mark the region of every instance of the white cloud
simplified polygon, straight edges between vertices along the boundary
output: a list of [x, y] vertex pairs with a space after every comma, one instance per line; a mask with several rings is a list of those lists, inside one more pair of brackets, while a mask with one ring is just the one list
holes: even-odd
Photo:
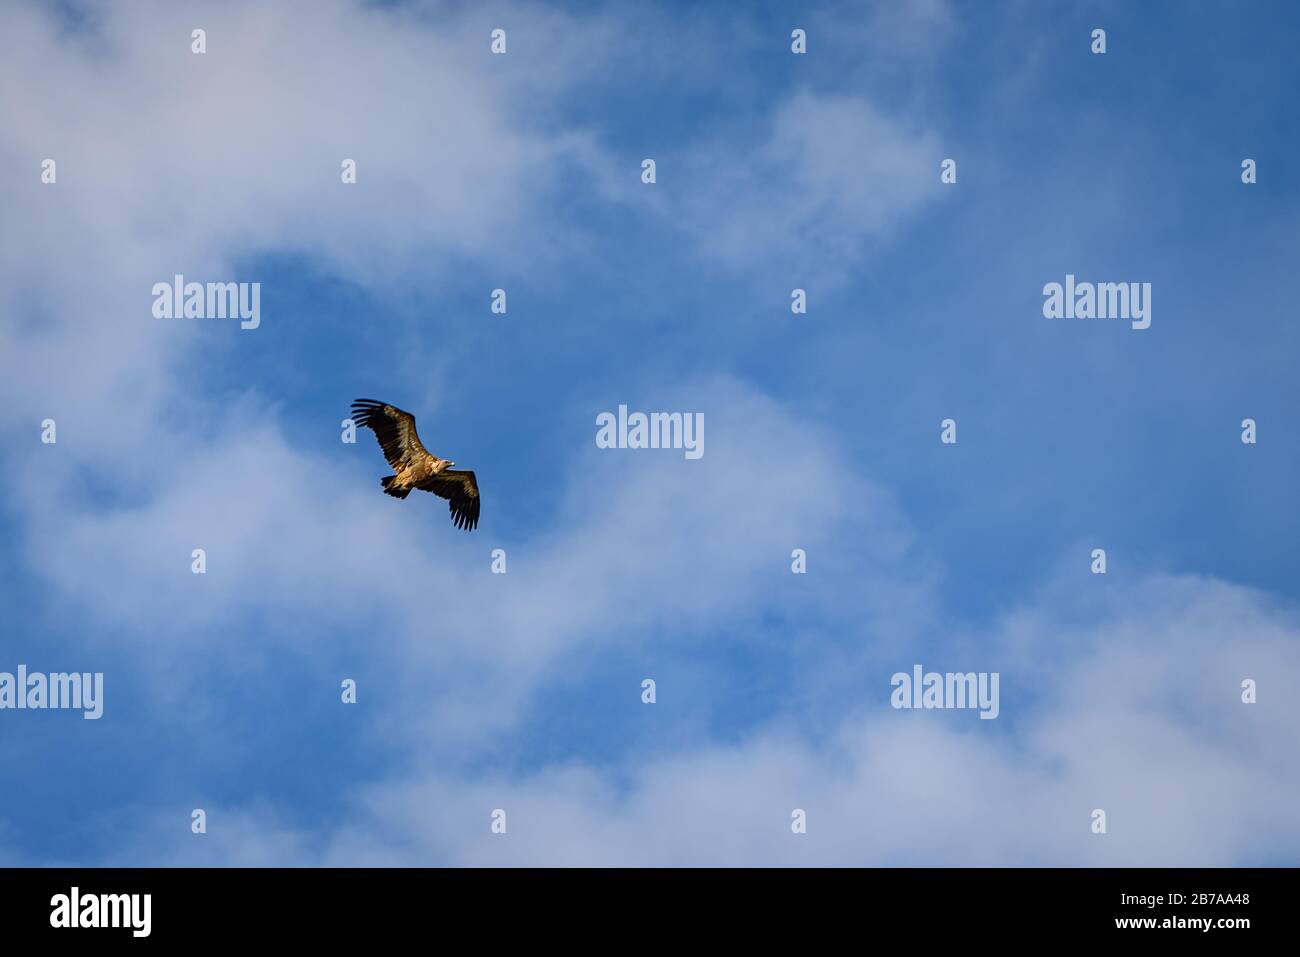
[[[1031, 697], [1004, 697], [1000, 722], [980, 722], [972, 713], [896, 712], [886, 707], [888, 675], [862, 688], [861, 708], [827, 739], [811, 740], [775, 726], [734, 745], [707, 744], [669, 757], [627, 755], [622, 766], [602, 769], [575, 763], [553, 765], [524, 778], [491, 773], [470, 777], [442, 772], [385, 782], [358, 792], [349, 823], [315, 833], [242, 812], [236, 827], [210, 834], [206, 860], [230, 864], [263, 862], [265, 846], [291, 848], [293, 861], [315, 864], [612, 865], [1026, 865], [1211, 866], [1292, 861], [1300, 850], [1300, 833], [1289, 798], [1300, 784], [1300, 764], [1294, 752], [1300, 721], [1287, 690], [1300, 678], [1295, 611], [1278, 609], [1258, 593], [1210, 580], [1156, 577], [1128, 588], [1086, 624], [1059, 620], [1049, 603], [1027, 609], [985, 636], [986, 656], [1036, 646], [1016, 667], [1046, 662]], [[1241, 704], [1239, 679], [1253, 675], [1261, 682], [1259, 704]], [[508, 835], [491, 835], [488, 815], [497, 807], [507, 811]], [[788, 826], [794, 807], [808, 812], [808, 833], [795, 837]], [[1090, 833], [1092, 809], [1107, 811], [1108, 834]], [[174, 842], [163, 859], [192, 860], [192, 846]]]
[[841, 280], [875, 240], [939, 192], [939, 153], [935, 134], [889, 116], [864, 97], [821, 94], [804, 91], [782, 102], [774, 112], [766, 137], [749, 151], [729, 139], [692, 155], [690, 174], [682, 179], [692, 184], [673, 211], [699, 238], [706, 252], [732, 267], [754, 266], [779, 267], [808, 282]]
[[[144, 4], [88, 11], [85, 26], [70, 30], [52, 10], [24, 4], [9, 12], [0, 44], [0, 85], [27, 93], [8, 98], [0, 145], [8, 173], [0, 182], [0, 203], [10, 224], [0, 239], [0, 373], [13, 395], [0, 411], [0, 425], [26, 428], [52, 415], [73, 439], [58, 451], [127, 467], [142, 445], [156, 438], [161, 408], [195, 410], [203, 403], [176, 380], [182, 356], [239, 347], [225, 329], [159, 323], [150, 316], [151, 286], [180, 272], [191, 279], [261, 281], [248, 265], [263, 253], [299, 254], [379, 294], [453, 272], [469, 258], [489, 259], [507, 271], [564, 252], [565, 242], [550, 226], [549, 191], [570, 167], [600, 165], [589, 135], [566, 127], [544, 104], [595, 64], [546, 53], [570, 43], [590, 51], [585, 25], [531, 8], [505, 9], [524, 41], [511, 60], [491, 56], [482, 24], [442, 4], [417, 12], [329, 0], [314, 3]], [[208, 53], [190, 52], [190, 31], [199, 24], [208, 32]], [[59, 163], [56, 186], [39, 182], [40, 162], [48, 157]], [[357, 185], [341, 184], [340, 163], [349, 157], [359, 164]]]
[[[493, 534], [493, 474], [481, 471], [486, 519], [472, 538], [451, 528], [443, 501], [424, 495], [399, 503], [380, 494], [376, 478], [387, 470], [369, 432], [329, 457], [292, 450], [272, 425], [227, 434], [217, 442], [190, 440], [157, 457], [157, 485], [139, 500], [57, 504], [37, 473], [23, 480], [33, 496], [25, 556], [71, 619], [94, 621], [168, 684], [211, 642], [233, 659], [277, 648], [294, 656], [326, 654], [322, 640], [362, 642], [400, 677], [380, 706], [388, 721], [419, 714], [401, 736], [446, 743], [480, 737], [512, 722], [534, 689], [583, 648], [598, 649], [656, 627], [688, 637], [719, 622], [757, 621], [776, 600], [768, 595], [772, 578], [787, 574], [791, 548], [805, 547], [822, 563], [831, 540], [858, 540], [821, 565], [821, 583], [809, 586], [814, 596], [867, 570], [879, 582], [901, 581], [908, 541], [889, 496], [851, 474], [828, 435], [739, 383], [723, 378], [680, 387], [664, 397], [669, 407], [703, 408], [708, 426], [705, 456], [690, 462], [674, 451], [596, 450], [594, 413], [586, 430], [592, 442], [565, 455], [574, 463], [558, 479], [565, 494], [550, 532], [517, 543]], [[756, 481], [773, 446], [798, 467], [787, 480]], [[854, 596], [860, 612], [899, 617], [892, 593]], [[507, 549], [509, 574], [490, 574], [489, 550]], [[207, 574], [191, 574], [193, 548], [206, 550]]]

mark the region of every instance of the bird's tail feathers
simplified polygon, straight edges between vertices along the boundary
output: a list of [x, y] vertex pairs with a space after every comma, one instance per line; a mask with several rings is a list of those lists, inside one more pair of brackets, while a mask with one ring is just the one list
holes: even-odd
[[392, 488], [391, 483], [398, 477], [394, 475], [384, 477], [380, 480], [385, 492], [384, 493], [399, 499], [405, 499], [410, 493], [411, 489], [407, 487]]

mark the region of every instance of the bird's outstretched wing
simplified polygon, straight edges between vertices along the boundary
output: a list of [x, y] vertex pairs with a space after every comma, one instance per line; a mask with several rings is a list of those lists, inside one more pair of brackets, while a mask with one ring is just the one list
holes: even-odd
[[399, 471], [431, 456], [422, 444], [416, 431], [415, 419], [411, 414], [393, 406], [370, 399], [356, 399], [352, 405], [352, 417], [356, 425], [371, 428], [375, 433], [384, 456], [395, 471]]
[[469, 470], [446, 470], [430, 477], [415, 487], [429, 492], [448, 500], [451, 516], [456, 527], [471, 530], [477, 526], [480, 512], [480, 496], [474, 472]]

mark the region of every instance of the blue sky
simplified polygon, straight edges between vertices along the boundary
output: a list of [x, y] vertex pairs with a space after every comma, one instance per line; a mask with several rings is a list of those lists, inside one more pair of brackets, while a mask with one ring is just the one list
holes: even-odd
[[[0, 200], [4, 207], [0, 329], [5, 495], [0, 515], [0, 578], [10, 599], [0, 669], [103, 671], [106, 714], [0, 711], [0, 862], [41, 864], [1292, 864], [1300, 835], [1286, 798], [1300, 785], [1297, 600], [1296, 261], [1296, 11], [1287, 4], [992, 3], [683, 5], [316, 4], [14, 5], [0, 47]], [[459, 533], [439, 500], [380, 495], [384, 464], [370, 436], [338, 441], [353, 397], [374, 396], [415, 412], [427, 446], [477, 472], [485, 501], [478, 531]], [[262, 325], [154, 320], [149, 288], [179, 272], [194, 280], [261, 282]], [[1002, 674], [1000, 717], [890, 709], [890, 675], [925, 668]], [[595, 416], [618, 407], [705, 413], [706, 455], [595, 448]], [[1152, 327], [1042, 318], [1042, 287], [1065, 278], [1152, 284]], [[808, 315], [790, 315], [791, 289], [807, 289]], [[808, 834], [790, 834], [790, 809], [808, 810]], [[508, 315], [489, 313], [491, 289], [507, 289]], [[791, 549], [808, 551], [808, 575], [790, 574]], [[341, 159], [357, 159], [358, 183], [339, 183]], [[358, 704], [339, 702], [342, 678], [358, 681]], [[494, 27], [508, 31], [506, 56], [487, 49]], [[490, 574], [491, 549], [506, 549], [508, 574]], [[794, 27], [808, 30], [808, 54], [789, 52]], [[1090, 833], [1092, 809], [1107, 809], [1109, 833]], [[1259, 681], [1258, 704], [1240, 702], [1242, 679]], [[194, 547], [207, 549], [208, 574], [190, 574]], [[58, 421], [58, 444], [40, 443], [42, 419]], [[489, 833], [494, 808], [508, 811], [508, 834]], [[1258, 421], [1258, 444], [1239, 441], [1244, 417]], [[1109, 556], [1105, 577], [1088, 572], [1095, 547]], [[191, 809], [208, 812], [208, 833], [191, 834]], [[58, 160], [57, 184], [39, 182], [44, 158]], [[946, 417], [958, 421], [957, 445], [938, 441]], [[957, 184], [939, 183], [944, 158], [957, 160]], [[189, 51], [194, 27], [207, 30], [208, 52]], [[1095, 27], [1108, 31], [1105, 55], [1089, 52]], [[658, 182], [639, 181], [643, 158], [656, 159]], [[1258, 183], [1240, 182], [1245, 157], [1258, 162]], [[658, 702], [641, 703], [643, 678], [657, 681]]]

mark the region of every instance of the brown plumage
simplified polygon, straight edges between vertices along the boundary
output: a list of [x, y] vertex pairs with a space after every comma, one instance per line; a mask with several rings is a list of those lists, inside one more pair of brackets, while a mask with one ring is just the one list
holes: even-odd
[[381, 483], [385, 493], [399, 499], [405, 499], [413, 489], [425, 490], [449, 501], [450, 514], [456, 527], [472, 531], [477, 525], [480, 511], [480, 499], [474, 471], [452, 469], [454, 462], [429, 454], [417, 435], [414, 417], [409, 413], [387, 404], [368, 399], [356, 399], [352, 405], [352, 417], [355, 425], [371, 428], [375, 433], [384, 456], [396, 474], [382, 478]]

